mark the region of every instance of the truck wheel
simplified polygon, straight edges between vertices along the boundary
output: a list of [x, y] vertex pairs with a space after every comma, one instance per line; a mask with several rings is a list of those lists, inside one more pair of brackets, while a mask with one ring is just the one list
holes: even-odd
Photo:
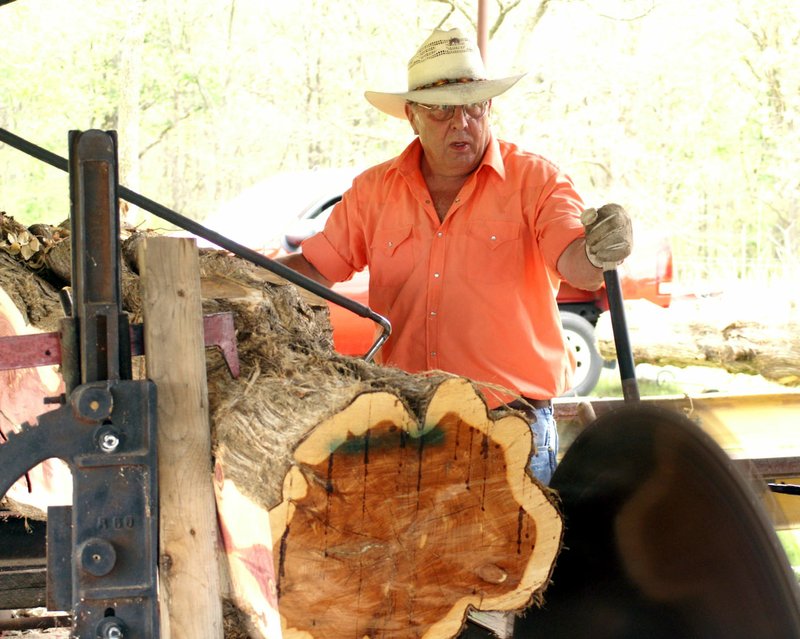
[[560, 315], [563, 329], [568, 346], [572, 349], [576, 360], [576, 369], [573, 381], [574, 385], [566, 395], [575, 396], [584, 396], [591, 393], [598, 381], [603, 367], [603, 361], [596, 347], [593, 325], [582, 317], [574, 313], [561, 311]]

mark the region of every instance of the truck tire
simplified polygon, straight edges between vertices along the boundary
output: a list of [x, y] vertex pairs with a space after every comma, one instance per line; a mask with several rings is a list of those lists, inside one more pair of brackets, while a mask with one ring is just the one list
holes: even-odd
[[576, 369], [573, 381], [575, 385], [564, 395], [575, 396], [584, 396], [589, 394], [597, 384], [602, 371], [604, 362], [597, 350], [594, 333], [594, 328], [590, 322], [575, 313], [560, 311], [562, 325], [568, 346], [572, 349], [576, 360]]

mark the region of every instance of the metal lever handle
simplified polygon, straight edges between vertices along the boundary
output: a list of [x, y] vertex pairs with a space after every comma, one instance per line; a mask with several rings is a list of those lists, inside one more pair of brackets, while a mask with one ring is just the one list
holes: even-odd
[[362, 317], [370, 319], [380, 325], [383, 329], [381, 334], [365, 356], [366, 361], [371, 361], [377, 351], [391, 334], [391, 325], [388, 319], [369, 308], [344, 296], [288, 267], [226, 237], [162, 205], [132, 191], [123, 186], [119, 186], [120, 197], [174, 224], [227, 250], [236, 255], [268, 270], [301, 287]]
[[639, 402], [640, 396], [635, 371], [635, 367], [630, 339], [627, 327], [621, 286], [618, 272], [615, 264], [604, 264], [603, 273], [607, 295], [614, 339], [624, 399], [626, 403]]

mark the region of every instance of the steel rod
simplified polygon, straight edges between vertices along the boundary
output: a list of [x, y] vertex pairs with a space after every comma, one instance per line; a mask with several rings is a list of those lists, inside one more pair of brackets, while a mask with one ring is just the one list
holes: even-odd
[[[159, 203], [120, 185], [118, 191], [121, 198], [197, 236], [201, 237], [230, 252], [268, 270], [298, 286], [359, 316], [372, 320], [382, 327], [382, 333], [364, 357], [369, 361], [391, 333], [391, 325], [388, 319], [368, 307], [334, 291], [286, 266], [224, 236], [178, 213]], [[67, 172], [69, 161], [0, 127], [0, 141], [54, 167]]]
[[634, 402], [640, 399], [639, 391], [635, 373], [635, 367], [627, 325], [619, 276], [616, 268], [606, 268], [603, 273], [605, 282], [616, 352], [620, 373], [623, 395], [626, 402]]

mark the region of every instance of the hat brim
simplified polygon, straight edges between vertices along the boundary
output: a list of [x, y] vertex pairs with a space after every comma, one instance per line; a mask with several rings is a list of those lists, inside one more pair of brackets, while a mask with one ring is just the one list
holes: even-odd
[[365, 92], [365, 97], [370, 104], [387, 114], [399, 118], [405, 119], [405, 105], [408, 101], [426, 104], [447, 105], [451, 104], [456, 105], [473, 103], [491, 99], [505, 92], [520, 80], [526, 74], [521, 74], [506, 78], [491, 80], [477, 80], [472, 82], [448, 84], [442, 86], [399, 93], [390, 93], [369, 91]]

